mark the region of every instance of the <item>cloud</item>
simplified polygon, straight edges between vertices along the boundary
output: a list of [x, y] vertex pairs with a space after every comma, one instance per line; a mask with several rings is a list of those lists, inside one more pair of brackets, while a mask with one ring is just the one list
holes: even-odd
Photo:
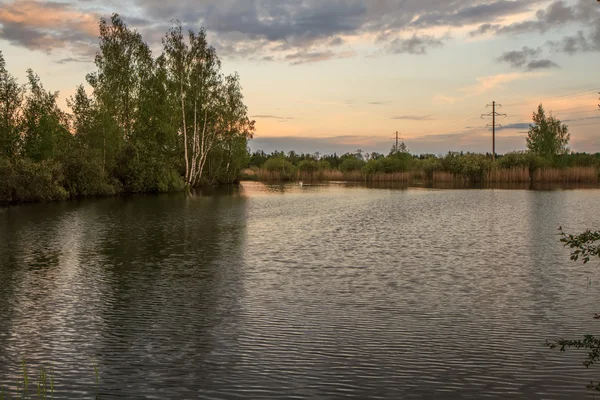
[[350, 56], [355, 54], [351, 46], [357, 39], [377, 37], [375, 43], [380, 46], [380, 52], [389, 52], [393, 54], [427, 54], [430, 48], [442, 46], [444, 40], [431, 35], [429, 30], [442, 27], [451, 30], [467, 25], [490, 23], [527, 11], [542, 0], [471, 0], [453, 1], [431, 0], [255, 0], [180, 0], [174, 3], [161, 0], [134, 0], [141, 15], [149, 20], [162, 21], [178, 18], [186, 25], [195, 28], [200, 24], [205, 26], [220, 53], [228, 56], [257, 57], [273, 56], [277, 60], [288, 61], [297, 55], [298, 63], [324, 61], [335, 57], [332, 51], [335, 47], [346, 46], [339, 54]]
[[413, 34], [413, 36], [409, 38], [397, 38], [391, 41], [386, 47], [386, 51], [395, 54], [411, 54], [422, 55], [427, 54], [427, 49], [434, 47], [439, 47], [443, 45], [442, 39], [427, 35], [417, 36], [417, 34]]
[[527, 70], [529, 71], [541, 69], [558, 68], [560, 68], [559, 65], [552, 61], [547, 59], [539, 59], [541, 60], [536, 60], [530, 61], [527, 65]]
[[464, 7], [460, 7], [456, 1], [455, 8], [452, 13], [440, 6], [441, 11], [436, 11], [441, 4], [431, 5], [432, 9], [417, 17], [412, 23], [412, 25], [431, 27], [432, 26], [462, 26], [485, 21], [493, 21], [499, 18], [529, 10], [530, 6], [536, 2], [514, 1], [501, 0], [484, 3], [464, 1]]
[[286, 120], [292, 120], [295, 118], [291, 117], [286, 117], [271, 115], [254, 115], [250, 118], [265, 119]]
[[547, 76], [549, 73], [541, 72], [512, 72], [476, 78], [476, 83], [459, 89], [462, 95], [458, 96], [452, 96], [441, 94], [436, 95], [433, 99], [434, 102], [453, 104], [464, 100], [468, 98], [477, 96], [499, 88], [508, 83], [519, 80], [536, 78], [537, 77]]
[[4, 39], [12, 44], [34, 50], [40, 50], [46, 52], [51, 52], [55, 49], [69, 47], [74, 49], [79, 54], [89, 53], [89, 45], [96, 40], [99, 15], [79, 11], [75, 9], [68, 3], [50, 2], [43, 2], [23, 0], [3, 4], [0, 8], [0, 39]]
[[79, 63], [92, 63], [94, 62], [93, 59], [86, 59], [70, 57], [66, 57], [66, 58], [59, 59], [55, 61], [55, 63], [60, 64], [65, 64], [74, 62]]
[[401, 116], [396, 116], [391, 118], [391, 119], [398, 120], [407, 120], [422, 121], [426, 121], [435, 120], [434, 116], [428, 115], [403, 115]]
[[475, 36], [484, 35], [488, 33], [495, 33], [503, 26], [499, 24], [493, 24], [487, 23], [481, 25], [475, 30], [470, 32], [470, 36], [474, 37]]
[[543, 69], [559, 68], [559, 65], [548, 59], [544, 59], [530, 60], [531, 58], [539, 55], [543, 49], [540, 48], [534, 49], [524, 46], [521, 50], [505, 52], [495, 60], [499, 62], [504, 62], [509, 63], [512, 67], [519, 68], [523, 67], [528, 71]]
[[[453, 31], [468, 26], [478, 25], [477, 34], [529, 32], [536, 30], [541, 32], [572, 21], [586, 21], [592, 27], [594, 19], [590, 17], [599, 8], [588, 0], [581, 0], [574, 6], [562, 1], [554, 1], [549, 7], [538, 10], [534, 19], [510, 24], [503, 23], [527, 12], [534, 12], [540, 4], [546, 4], [547, 0], [464, 0], [460, 1], [424, 0], [204, 0], [181, 0], [174, 2], [159, 0], [130, 0], [129, 2], [111, 3], [130, 26], [141, 30], [145, 39], [158, 44], [172, 19], [180, 19], [185, 28], [198, 29], [199, 25], [207, 28], [210, 41], [221, 55], [255, 60], [289, 62], [295, 65], [355, 56], [356, 51], [353, 47], [357, 41], [373, 40], [379, 51], [375, 53], [426, 55], [431, 49], [443, 46]], [[21, 0], [4, 0], [0, 13], [0, 37], [16, 45], [44, 51], [51, 51], [57, 48], [74, 47], [78, 54], [91, 53], [92, 44], [96, 41], [99, 14], [91, 1], [70, 2]], [[563, 47], [572, 51], [590, 51], [595, 48], [593, 36], [586, 32], [585, 41], [567, 39]], [[442, 38], [431, 32], [448, 31]], [[131, 10], [135, 10], [135, 16], [126, 16]]]
[[565, 36], [560, 40], [548, 41], [545, 45], [555, 51], [570, 54], [575, 54], [581, 52], [600, 52], [600, 8], [597, 2], [590, 0], [578, 0], [572, 3], [568, 3], [563, 0], [555, 0], [544, 9], [538, 9], [533, 19], [512, 23], [507, 25], [486, 23], [481, 25], [469, 34], [473, 36], [491, 33], [499, 34], [527, 34], [535, 32], [543, 34], [552, 30], [556, 30], [568, 25], [576, 24], [588, 28], [579, 31], [575, 34]]
[[533, 74], [528, 74], [520, 72], [511, 72], [513, 73], [500, 74], [489, 76], [476, 78], [477, 83], [476, 84], [460, 89], [468, 96], [476, 96], [497, 88], [505, 84], [513, 81], [525, 79], [533, 76]]
[[351, 57], [356, 54], [353, 52], [342, 52], [338, 53], [331, 51], [300, 51], [295, 53], [286, 55], [284, 60], [290, 61], [292, 65], [299, 65], [303, 64], [329, 60], [333, 59], [346, 58]]
[[514, 67], [521, 67], [526, 64], [529, 58], [537, 56], [541, 51], [541, 49], [534, 49], [524, 46], [522, 50], [505, 52], [499, 57], [498, 56], [497, 61], [502, 62], [506, 62], [510, 64]]
[[530, 125], [530, 123], [524, 122], [522, 123], [514, 123], [503, 125], [499, 128], [496, 130], [501, 130], [514, 129], [518, 130], [529, 129]]
[[571, 55], [582, 52], [596, 52], [600, 51], [600, 17], [596, 22], [593, 30], [587, 34], [582, 31], [577, 32], [577, 34], [563, 37], [561, 41], [551, 41], [547, 43], [553, 51], [563, 52]]

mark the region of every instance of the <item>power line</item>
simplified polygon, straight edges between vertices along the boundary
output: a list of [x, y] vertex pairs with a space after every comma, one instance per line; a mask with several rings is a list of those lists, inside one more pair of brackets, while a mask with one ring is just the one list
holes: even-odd
[[[394, 152], [398, 152], [399, 146], [399, 140], [404, 140], [404, 139], [399, 137], [399, 133], [397, 130], [395, 133], [395, 139], [396, 143], [394, 147]], [[392, 137], [391, 139], [393, 140], [394, 138]]]
[[[502, 107], [502, 105], [498, 104], [497, 104], [494, 100], [490, 106], [490, 104], [486, 105], [486, 108], [491, 106], [493, 111], [491, 112], [493, 113], [486, 114], [482, 114], [481, 116], [482, 120], [484, 116], [491, 116], [493, 120], [492, 125], [491, 123], [493, 134], [493, 148], [492, 157], [493, 161], [495, 161], [496, 151], [495, 152], [496, 144], [496, 128], [498, 125], [501, 129], [503, 127], [502, 126], [498, 124], [497, 126], [496, 121], [496, 117], [499, 116], [508, 116], [505, 114], [501, 114], [496, 112], [496, 107]], [[486, 127], [490, 126], [489, 123]]]
[[559, 99], [579, 96], [585, 94], [596, 92], [600, 89], [600, 88], [596, 88], [596, 89], [589, 90], [562, 95], [536, 101], [527, 102], [515, 103], [506, 105], [506, 107], [515, 107], [515, 106], [531, 104], [536, 103], [542, 103], [546, 101], [554, 100]]
[[468, 121], [470, 117], [474, 116], [475, 114], [479, 112], [478, 110], [474, 111], [474, 112], [459, 120], [456, 120], [438, 129], [441, 131], [449, 128], [453, 129], [457, 126], [459, 126], [463, 124]]

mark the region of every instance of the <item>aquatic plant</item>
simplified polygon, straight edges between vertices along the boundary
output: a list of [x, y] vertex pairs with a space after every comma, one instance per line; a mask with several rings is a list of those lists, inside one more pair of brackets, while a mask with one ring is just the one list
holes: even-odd
[[[561, 241], [565, 246], [575, 250], [571, 254], [571, 260], [576, 261], [581, 260], [585, 265], [593, 259], [600, 259], [600, 231], [593, 232], [589, 230], [583, 233], [574, 235], [565, 233], [561, 226], [559, 233], [561, 237]], [[589, 351], [587, 358], [583, 361], [583, 365], [588, 368], [600, 361], [600, 338], [588, 334], [581, 340], [575, 340], [561, 339], [553, 341], [547, 341], [545, 345], [551, 349], [559, 348], [562, 353], [568, 348], [585, 349]], [[592, 381], [587, 386], [588, 390], [600, 391], [600, 383], [595, 383]], [[600, 314], [595, 314], [594, 319], [600, 320]]]

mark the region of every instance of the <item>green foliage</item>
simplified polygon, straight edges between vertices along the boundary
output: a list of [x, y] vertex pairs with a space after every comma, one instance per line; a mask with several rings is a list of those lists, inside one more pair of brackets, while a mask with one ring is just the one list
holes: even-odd
[[109, 183], [108, 178], [103, 168], [101, 157], [95, 151], [82, 148], [77, 151], [72, 151], [66, 156], [61, 158], [60, 166], [61, 165], [63, 178], [62, 185], [71, 197], [108, 196], [116, 194], [116, 188]]
[[248, 165], [250, 167], [262, 167], [269, 157], [264, 151], [260, 150], [251, 154]]
[[600, 257], [600, 231], [593, 232], [589, 230], [583, 233], [577, 235], [567, 234], [560, 227], [561, 242], [565, 244], [565, 246], [575, 250], [571, 253], [571, 260], [577, 261], [581, 258], [584, 264], [588, 263], [592, 257]]
[[451, 152], [441, 160], [442, 169], [457, 176], [461, 176], [466, 179], [476, 182], [482, 180], [485, 175], [492, 167], [492, 159], [486, 155], [470, 153], [463, 154]]
[[301, 161], [298, 163], [298, 169], [303, 172], [309, 173], [313, 173], [320, 169], [318, 163], [314, 160], [310, 159], [306, 159]]
[[281, 157], [271, 158], [265, 162], [264, 167], [268, 172], [273, 173], [277, 173], [282, 180], [288, 180], [292, 179], [295, 174], [297, 170], [295, 166], [289, 161]]
[[56, 102], [59, 93], [45, 91], [40, 81], [40, 78], [30, 68], [27, 72], [28, 78], [28, 85], [29, 91], [27, 95], [23, 112], [22, 128], [23, 140], [23, 152], [25, 156], [36, 161], [46, 160], [50, 159], [64, 149], [72, 139], [72, 135], [68, 132], [68, 126], [66, 114], [60, 110]]
[[364, 172], [368, 174], [385, 173], [393, 173], [409, 171], [413, 162], [413, 158], [410, 154], [403, 152], [395, 152], [386, 157], [371, 158], [366, 164], [363, 169]]
[[339, 166], [339, 170], [344, 173], [348, 172], [359, 171], [366, 165], [365, 161], [359, 159], [354, 155], [347, 154], [341, 157], [341, 163]]
[[570, 139], [570, 135], [568, 131], [568, 127], [552, 115], [546, 116], [545, 111], [540, 103], [537, 113], [533, 113], [533, 119], [534, 125], [530, 125], [527, 138], [527, 144], [528, 148], [532, 153], [542, 157], [550, 158], [560, 154], [564, 154], [568, 152], [568, 144]]
[[[593, 232], [589, 230], [581, 234], [574, 235], [565, 233], [561, 226], [559, 233], [561, 237], [561, 241], [565, 246], [575, 250], [571, 254], [571, 260], [575, 261], [582, 260], [584, 264], [588, 263], [592, 257], [596, 258], [600, 256], [600, 231]], [[592, 335], [585, 335], [583, 340], [571, 340], [561, 339], [554, 341], [547, 341], [545, 345], [551, 349], [559, 348], [562, 353], [568, 348], [583, 349], [589, 350], [588, 357], [584, 360], [583, 365], [588, 368], [600, 361], [600, 339]], [[594, 384], [593, 381], [586, 387], [590, 390], [600, 391], [600, 383]], [[594, 319], [600, 319], [600, 315], [596, 314]]]
[[20, 114], [23, 96], [23, 91], [22, 87], [18, 85], [16, 79], [7, 72], [5, 58], [0, 50], [0, 156], [6, 156], [10, 157], [16, 155], [19, 149], [19, 141], [20, 137], [18, 127], [20, 123], [21, 113]]
[[179, 190], [202, 183], [228, 183], [237, 181], [248, 160], [247, 144], [254, 131], [254, 122], [248, 119], [239, 77], [236, 73], [226, 76], [221, 73], [221, 63], [214, 48], [208, 45], [204, 28], [197, 33], [190, 31], [185, 39], [180, 23], [176, 23], [165, 37], [163, 53], [155, 58], [139, 32], [129, 28], [116, 13], [109, 20], [99, 19], [99, 49], [95, 58], [96, 71], [86, 77], [91, 93], [82, 84], [77, 87], [74, 95], [66, 101], [72, 115], [63, 112], [57, 105], [58, 93], [45, 90], [38, 76], [28, 69], [26, 86], [19, 86], [6, 69], [6, 63], [0, 51], [0, 184], [0, 202], [41, 201], [80, 196], [101, 196], [124, 192], [161, 192]]
[[27, 159], [17, 159], [11, 160], [4, 158], [0, 158], [0, 203], [10, 203], [40, 201], [51, 201], [62, 200], [68, 198], [68, 193], [61, 184], [63, 180], [62, 168], [57, 162], [48, 160], [37, 162]]
[[332, 168], [331, 164], [326, 160], [320, 160], [317, 165], [318, 165], [318, 170], [325, 171], [331, 170]]

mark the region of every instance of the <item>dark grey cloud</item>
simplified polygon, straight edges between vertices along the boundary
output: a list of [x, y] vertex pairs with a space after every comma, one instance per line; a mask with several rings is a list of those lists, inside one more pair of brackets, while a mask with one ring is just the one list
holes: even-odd
[[542, 59], [538, 60], [534, 60], [529, 62], [526, 69], [529, 71], [541, 69], [560, 68], [559, 65], [552, 61], [547, 59]]
[[525, 65], [531, 57], [537, 56], [541, 51], [541, 49], [535, 49], [525, 46], [521, 50], [511, 51], [502, 53], [502, 55], [496, 59], [498, 60], [496, 61], [509, 63], [512, 67], [521, 67]]
[[[381, 51], [396, 54], [423, 55], [433, 48], [442, 46], [448, 37], [433, 37], [425, 29], [444, 27], [450, 29], [479, 23], [478, 33], [543, 31], [549, 27], [583, 19], [584, 0], [580, 0], [576, 7], [557, 0], [551, 6], [538, 12], [536, 18], [522, 24], [501, 25], [505, 18], [538, 8], [546, 0], [300, 0], [181, 0], [174, 2], [159, 0], [126, 0], [109, 3], [131, 26], [141, 30], [145, 39], [158, 44], [172, 19], [180, 19], [186, 28], [198, 29], [201, 25], [207, 28], [210, 40], [220, 54], [232, 57], [241, 57], [258, 60], [277, 60], [300, 64], [354, 55], [351, 42], [343, 37], [367, 34], [378, 38], [376, 43]], [[90, 20], [97, 22], [97, 17], [107, 11], [105, 6], [100, 13], [95, 11], [90, 2], [42, 2], [27, 0], [4, 0], [8, 10], [13, 13], [22, 13], [22, 6], [34, 4], [37, 9], [34, 15], [43, 15], [50, 11], [63, 13], [64, 17], [56, 19], [54, 24], [39, 25], [38, 18], [24, 18], [16, 26], [13, 18], [3, 18], [7, 14], [0, 9], [0, 37], [22, 46], [43, 49], [65, 46], [72, 40], [82, 49], [96, 41], [96, 34], [88, 28]], [[573, 49], [594, 48], [588, 42], [570, 46]]]
[[428, 115], [403, 115], [399, 116], [395, 116], [390, 119], [399, 120], [407, 120], [424, 121], [435, 120], [434, 116]]
[[541, 47], [535, 49], [525, 46], [520, 50], [510, 51], [502, 53], [502, 55], [496, 59], [499, 62], [505, 62], [516, 68], [523, 68], [528, 71], [553, 68], [559, 68], [559, 65], [548, 59], [531, 59], [538, 56], [542, 51]]
[[413, 54], [422, 55], [427, 54], [429, 48], [442, 46], [443, 42], [442, 40], [429, 35], [417, 36], [417, 34], [413, 34], [413, 36], [409, 38], [397, 38], [393, 40], [386, 46], [386, 50], [391, 53], [398, 54]]
[[[480, 25], [475, 31], [471, 32], [472, 36], [489, 33], [502, 34], [514, 34], [545, 33], [552, 30], [556, 30], [568, 25], [577, 25], [584, 28], [574, 34], [565, 36], [560, 40], [547, 42], [546, 46], [554, 51], [572, 54], [583, 52], [600, 52], [600, 6], [597, 2], [590, 0], [578, 0], [574, 2], [567, 2], [563, 0], [555, 0], [544, 9], [539, 9], [533, 19], [506, 25], [485, 23]], [[555, 64], [543, 63], [541, 59], [537, 64], [545, 67], [555, 67]]]
[[456, 8], [452, 13], [445, 10], [439, 11], [435, 8], [424, 13], [414, 20], [410, 25], [427, 27], [436, 26], [461, 26], [488, 21], [494, 21], [505, 16], [526, 11], [535, 3], [535, 1], [529, 2], [500, 0], [502, 1], [482, 2], [472, 2], [466, 1], [461, 3], [465, 5], [461, 7], [458, 2], [449, 2], [454, 4]]
[[565, 36], [559, 41], [552, 41], [548, 42], [548, 46], [554, 51], [563, 52], [571, 55], [583, 52], [600, 52], [600, 18], [596, 21], [594, 29], [587, 34], [582, 31], [578, 31], [575, 35]]
[[520, 123], [514, 123], [503, 125], [497, 130], [501, 130], [514, 129], [518, 130], [529, 129], [530, 125], [530, 123], [524, 122]]
[[[134, 0], [146, 19], [161, 20], [179, 18], [186, 25], [196, 28], [203, 24], [213, 35], [220, 53], [232, 56], [253, 57], [262, 51], [268, 53], [286, 51], [303, 62], [322, 61], [337, 57], [328, 52], [334, 47], [349, 46], [341, 36], [371, 34], [379, 37], [378, 43], [382, 50], [396, 54], [426, 54], [430, 48], [442, 46], [444, 39], [426, 35], [421, 30], [434, 27], [458, 27], [475, 23], [491, 23], [514, 14], [529, 10], [542, 0], [386, 0], [230, 0], [226, 1], [216, 0], [167, 2], [163, 0]], [[347, 54], [352, 53], [350, 48], [339, 53]], [[279, 60], [287, 60], [280, 56]]]
[[299, 51], [295, 53], [286, 55], [284, 59], [289, 62], [293, 65], [298, 65], [334, 59], [339, 58], [345, 58], [353, 56], [355, 52], [343, 52], [337, 53], [330, 50], [325, 51]]
[[571, 5], [563, 0], [556, 0], [544, 9], [537, 10], [534, 19], [514, 23], [506, 25], [494, 24], [495, 25], [483, 24], [475, 31], [471, 32], [472, 35], [493, 32], [500, 34], [517, 34], [535, 32], [544, 33], [548, 31], [572, 22], [588, 22], [590, 19], [590, 15], [586, 13], [587, 7], [582, 3], [590, 1], [584, 0], [579, 0], [579, 4]]
[[60, 64], [64, 64], [76, 62], [74, 63], [93, 63], [94, 61], [93, 59], [87, 58], [81, 58], [67, 57], [65, 58], [59, 59], [55, 61], [55, 63]]
[[489, 33], [495, 33], [503, 26], [499, 24], [494, 24], [486, 23], [481, 25], [477, 28], [477, 29], [471, 32], [470, 31], [470, 36], [477, 36]]
[[327, 44], [329, 46], [334, 47], [343, 45], [345, 42], [342, 38], [338, 37], [335, 37], [328, 41]]

